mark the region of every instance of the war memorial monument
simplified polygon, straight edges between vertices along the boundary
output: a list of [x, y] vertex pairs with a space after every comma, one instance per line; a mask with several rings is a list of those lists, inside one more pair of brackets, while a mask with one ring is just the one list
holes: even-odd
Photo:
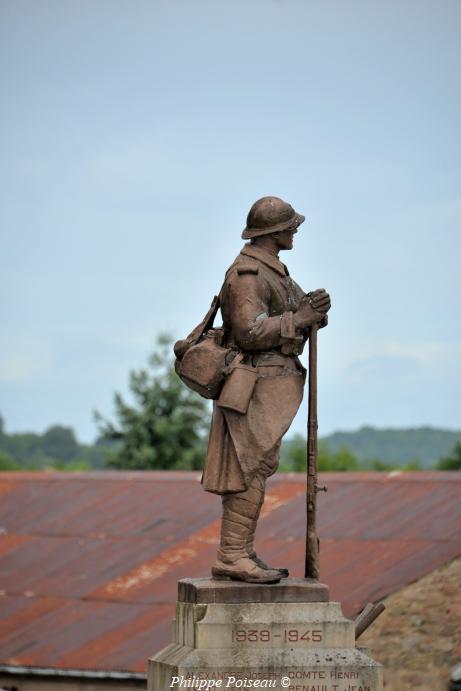
[[[176, 371], [187, 385], [215, 402], [202, 481], [203, 489], [222, 496], [221, 540], [210, 578], [187, 578], [179, 581], [173, 642], [149, 660], [148, 691], [165, 691], [169, 689], [270, 688], [293, 691], [382, 691], [382, 667], [356, 644], [356, 640], [384, 607], [368, 605], [355, 621], [344, 618], [339, 602], [330, 602], [328, 586], [319, 582], [319, 542], [316, 529], [316, 493], [327, 488], [317, 485], [317, 331], [327, 325], [331, 298], [324, 288], [305, 293], [293, 279], [279, 257], [280, 251], [293, 249], [293, 236], [306, 218], [278, 197], [265, 197], [252, 204], [242, 236], [248, 242], [227, 271], [222, 288], [201, 323], [183, 340], [175, 343]], [[309, 393], [306, 513], [307, 529], [304, 579], [290, 578], [286, 567], [264, 563], [255, 550], [254, 539], [259, 515], [264, 502], [266, 480], [277, 470], [282, 437], [287, 431], [301, 403], [306, 379]], [[298, 360], [307, 342], [309, 350], [309, 373]], [[219, 308], [224, 322], [220, 328], [212, 326]]]

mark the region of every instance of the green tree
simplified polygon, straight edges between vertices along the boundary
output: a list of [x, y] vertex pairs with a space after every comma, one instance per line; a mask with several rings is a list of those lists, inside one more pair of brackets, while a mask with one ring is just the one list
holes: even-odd
[[446, 457], [440, 459], [437, 464], [437, 470], [461, 470], [461, 441], [457, 441], [450, 455]]
[[318, 467], [320, 471], [328, 471], [332, 472], [345, 471], [355, 471], [359, 470], [359, 463], [356, 456], [353, 453], [346, 445], [341, 445], [336, 451], [330, 451], [326, 443], [324, 442], [319, 442], [318, 463]]
[[90, 463], [87, 459], [74, 459], [68, 462], [60, 461], [53, 461], [50, 467], [50, 469], [57, 471], [80, 472], [84, 472], [92, 470], [92, 467]]
[[11, 456], [0, 451], [0, 471], [11, 471], [22, 470], [21, 466], [18, 464], [16, 462]]
[[389, 472], [395, 470], [395, 466], [391, 463], [382, 460], [378, 458], [375, 458], [364, 461], [364, 468], [376, 471], [385, 472]]
[[41, 438], [40, 443], [41, 449], [46, 457], [57, 460], [67, 462], [75, 459], [79, 453], [79, 446], [74, 433], [73, 429], [59, 425], [55, 425], [47, 429]]
[[295, 434], [292, 439], [284, 443], [282, 450], [280, 468], [282, 471], [301, 472], [306, 471], [307, 454], [306, 449], [306, 440], [299, 434]]
[[156, 348], [148, 359], [148, 368], [130, 372], [129, 385], [135, 404], [129, 406], [118, 392], [114, 397], [116, 425], [95, 412], [95, 417], [101, 434], [104, 439], [118, 442], [116, 449], [107, 452], [108, 463], [110, 467], [122, 469], [198, 469], [202, 466], [205, 449], [204, 433], [209, 423], [209, 411], [205, 400], [184, 385], [175, 372], [170, 354], [172, 338], [164, 334], [159, 337]]
[[422, 469], [420, 460], [416, 458], [414, 459], [409, 461], [401, 466], [402, 471], [421, 471]]
[[[347, 446], [343, 445], [335, 451], [331, 451], [326, 443], [320, 440], [318, 444], [318, 450], [317, 465], [319, 471], [352, 471], [359, 470], [359, 464], [356, 457]], [[281, 468], [283, 470], [298, 472], [302, 472], [306, 470], [307, 458], [307, 448], [306, 439], [301, 435], [297, 434], [291, 440], [287, 442], [283, 450]]]

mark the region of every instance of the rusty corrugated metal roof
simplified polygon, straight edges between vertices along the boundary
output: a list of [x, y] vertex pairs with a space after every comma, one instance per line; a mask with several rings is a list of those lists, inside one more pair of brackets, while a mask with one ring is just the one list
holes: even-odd
[[[144, 472], [71, 473], [1, 473], [0, 483], [0, 664], [61, 668], [145, 671], [147, 658], [170, 641], [177, 579], [207, 575], [217, 547], [220, 510], [219, 498], [201, 491], [198, 473]], [[461, 553], [461, 473], [415, 473], [340, 473], [324, 475], [319, 480], [329, 486], [328, 494], [319, 496], [319, 532], [321, 540], [321, 580], [330, 586], [332, 599], [342, 601], [344, 613], [353, 615], [369, 600], [375, 601], [422, 576]], [[293, 576], [302, 576], [304, 559], [305, 504], [305, 480], [301, 474], [280, 474], [271, 479], [257, 538], [258, 553], [273, 564], [288, 566]]]

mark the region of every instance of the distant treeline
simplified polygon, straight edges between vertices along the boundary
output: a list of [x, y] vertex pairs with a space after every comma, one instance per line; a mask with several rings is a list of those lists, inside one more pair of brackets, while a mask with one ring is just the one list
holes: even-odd
[[[318, 468], [322, 471], [344, 471], [377, 470], [377, 471], [434, 469], [439, 470], [461, 470], [461, 433], [442, 430], [425, 427], [413, 429], [395, 429], [383, 430], [370, 427], [365, 427], [355, 432], [339, 432], [319, 440], [318, 451]], [[281, 457], [281, 470], [299, 472], [306, 468], [306, 439], [299, 434], [291, 439], [286, 440], [282, 446]]]
[[377, 429], [366, 425], [357, 431], [351, 432], [336, 432], [322, 439], [333, 453], [346, 445], [361, 463], [369, 464], [377, 460], [393, 465], [397, 464], [418, 462], [424, 468], [433, 467], [441, 458], [449, 455], [457, 442], [461, 441], [461, 431], [452, 431], [425, 426], [416, 428], [386, 429]]
[[87, 470], [104, 468], [106, 463], [106, 452], [113, 447], [113, 443], [103, 440], [98, 440], [92, 445], [86, 445], [78, 443], [73, 428], [57, 425], [51, 426], [43, 434], [39, 434], [30, 432], [9, 434], [5, 432], [4, 421], [0, 416], [0, 470], [33, 470], [48, 469]]
[[[354, 432], [338, 432], [319, 440], [318, 466], [321, 471], [385, 470], [400, 469], [413, 470], [433, 468], [461, 469], [461, 433], [426, 427], [407, 429], [376, 429], [369, 426]], [[79, 470], [104, 469], [114, 465], [111, 460], [118, 446], [116, 441], [99, 439], [92, 445], [79, 444], [72, 428], [59, 425], [50, 426], [43, 434], [31, 433], [6, 433], [3, 420], [0, 416], [0, 470], [39, 470], [44, 469], [67, 470]], [[306, 440], [299, 434], [284, 441], [282, 446], [280, 470], [288, 472], [302, 472], [306, 466]], [[198, 469], [195, 462], [189, 469]], [[206, 448], [203, 443], [202, 457]]]

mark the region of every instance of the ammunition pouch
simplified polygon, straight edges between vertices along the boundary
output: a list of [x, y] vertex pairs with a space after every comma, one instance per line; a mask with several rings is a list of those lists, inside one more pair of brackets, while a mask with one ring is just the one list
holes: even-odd
[[229, 373], [225, 381], [217, 403], [219, 407], [231, 410], [246, 415], [249, 405], [258, 376], [256, 368], [249, 365], [241, 364], [242, 355], [239, 354], [229, 368]]

